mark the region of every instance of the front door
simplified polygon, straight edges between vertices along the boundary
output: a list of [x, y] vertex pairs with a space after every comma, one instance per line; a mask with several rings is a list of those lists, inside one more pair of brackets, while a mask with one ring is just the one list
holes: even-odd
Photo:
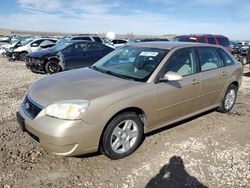
[[155, 85], [154, 94], [155, 92], [156, 109], [157, 119], [155, 123], [155, 127], [159, 127], [176, 119], [183, 117], [196, 111], [197, 109], [197, 101], [199, 97], [200, 89], [200, 75], [197, 68], [197, 59], [195, 49], [191, 48], [184, 48], [186, 49], [177, 50], [170, 58], [163, 69], [162, 73], [163, 75], [169, 71], [175, 72], [178, 74], [183, 76], [183, 79], [180, 81], [171, 81], [161, 82]]

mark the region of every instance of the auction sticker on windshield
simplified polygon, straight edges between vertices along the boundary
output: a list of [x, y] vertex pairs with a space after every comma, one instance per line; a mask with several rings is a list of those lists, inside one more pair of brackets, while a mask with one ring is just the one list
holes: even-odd
[[147, 56], [154, 57], [158, 55], [160, 53], [158, 52], [142, 52], [141, 51], [140, 56]]

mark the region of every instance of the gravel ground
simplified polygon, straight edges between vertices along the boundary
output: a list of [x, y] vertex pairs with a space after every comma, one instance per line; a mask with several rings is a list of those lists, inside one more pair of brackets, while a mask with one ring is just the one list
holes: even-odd
[[5, 58], [0, 58], [0, 133], [0, 186], [5, 188], [14, 187], [115, 187], [123, 188], [144, 187], [233, 187], [250, 187], [250, 101], [250, 73], [245, 74], [242, 85], [239, 91], [237, 102], [232, 111], [228, 114], [223, 114], [212, 111], [186, 121], [148, 135], [139, 149], [132, 155], [124, 159], [116, 161], [112, 161], [103, 156], [98, 154], [82, 157], [64, 157], [58, 156], [48, 153], [28, 139], [26, 134], [22, 133], [17, 124], [14, 115], [17, 110], [22, 97], [27, 91], [30, 85], [36, 80], [47, 75], [35, 74], [27, 70], [23, 62], [8, 62]]

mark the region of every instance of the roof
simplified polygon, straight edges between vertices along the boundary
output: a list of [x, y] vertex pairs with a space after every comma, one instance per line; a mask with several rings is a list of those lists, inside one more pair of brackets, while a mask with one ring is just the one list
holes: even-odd
[[156, 42], [149, 42], [133, 43], [127, 45], [131, 46], [146, 47], [151, 48], [155, 48], [171, 50], [171, 49], [179, 47], [199, 47], [203, 46], [212, 47], [219, 47], [218, 45], [214, 45], [205, 43], [187, 42], [180, 42], [164, 41], [158, 41]]
[[185, 35], [178, 35], [174, 37], [198, 37], [205, 36], [210, 37], [208, 36], [213, 37], [223, 37], [227, 38], [227, 37], [222, 35], [216, 34], [189, 34]]

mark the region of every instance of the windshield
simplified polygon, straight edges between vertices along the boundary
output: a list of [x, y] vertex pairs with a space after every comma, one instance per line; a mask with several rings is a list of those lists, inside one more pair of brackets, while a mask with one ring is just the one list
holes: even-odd
[[33, 39], [28, 39], [21, 41], [21, 45], [23, 46], [31, 42]]
[[54, 46], [49, 49], [51, 49], [57, 51], [59, 51], [65, 48], [71, 44], [73, 43], [71, 42], [62, 42], [62, 41], [58, 43]]
[[123, 78], [128, 79], [145, 82], [150, 76], [161, 61], [165, 56], [167, 54], [168, 50], [152, 48], [141, 47], [125, 46], [114, 51], [97, 62], [92, 68], [101, 72]]

